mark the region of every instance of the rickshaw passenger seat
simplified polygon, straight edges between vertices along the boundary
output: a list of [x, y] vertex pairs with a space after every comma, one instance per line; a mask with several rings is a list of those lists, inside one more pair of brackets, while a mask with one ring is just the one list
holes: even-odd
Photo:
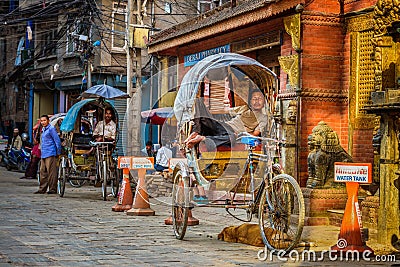
[[75, 153], [79, 154], [83, 154], [89, 151], [91, 147], [88, 143], [92, 140], [92, 136], [78, 133], [74, 133], [73, 136], [72, 141], [74, 148]]

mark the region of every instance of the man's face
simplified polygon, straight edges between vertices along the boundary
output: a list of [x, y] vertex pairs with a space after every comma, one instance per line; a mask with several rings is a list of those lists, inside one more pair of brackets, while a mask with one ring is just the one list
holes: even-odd
[[264, 106], [265, 104], [265, 100], [263, 94], [260, 92], [254, 92], [250, 100], [250, 104], [252, 109], [257, 111], [261, 110]]
[[111, 121], [112, 119], [112, 114], [111, 110], [106, 110], [105, 116], [105, 120], [107, 123]]
[[41, 125], [44, 127], [45, 127], [49, 124], [49, 120], [45, 117], [41, 117], [40, 120]]

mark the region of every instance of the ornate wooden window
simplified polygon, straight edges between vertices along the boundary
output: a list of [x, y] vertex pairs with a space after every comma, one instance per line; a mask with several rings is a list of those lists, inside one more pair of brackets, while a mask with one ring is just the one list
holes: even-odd
[[112, 22], [112, 49], [116, 50], [120, 50], [122, 51], [125, 45], [125, 35], [127, 20], [127, 5], [119, 2], [113, 3]]

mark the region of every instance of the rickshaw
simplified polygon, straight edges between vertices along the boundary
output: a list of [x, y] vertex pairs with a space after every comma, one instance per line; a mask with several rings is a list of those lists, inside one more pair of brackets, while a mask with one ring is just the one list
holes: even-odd
[[[172, 215], [174, 234], [177, 239], [183, 239], [187, 229], [189, 213], [195, 207], [210, 207], [223, 208], [235, 218], [245, 222], [251, 222], [253, 217], [257, 217], [261, 236], [266, 247], [274, 252], [281, 251], [286, 253], [293, 249], [300, 240], [304, 223], [305, 210], [302, 192], [296, 180], [284, 172], [280, 160], [280, 151], [284, 143], [281, 137], [282, 130], [278, 122], [278, 111], [276, 99], [278, 83], [276, 75], [269, 69], [253, 59], [233, 53], [225, 53], [207, 57], [192, 67], [184, 77], [174, 103], [174, 111], [178, 124], [177, 135], [184, 158], [176, 164], [173, 172]], [[196, 110], [196, 101], [203, 103], [214, 120], [221, 122], [232, 119], [232, 110], [240, 109], [244, 106], [251, 109], [248, 98], [253, 89], [260, 90], [264, 96], [265, 106], [263, 113], [268, 122], [261, 136], [254, 136], [246, 132], [237, 133], [234, 137], [234, 142], [229, 146], [213, 146], [203, 141], [190, 148], [185, 144], [185, 140], [192, 132]], [[206, 194], [202, 200], [195, 199], [200, 187]]]
[[[107, 201], [107, 187], [110, 186], [112, 196], [116, 197], [118, 192], [120, 175], [117, 166], [117, 158], [115, 145], [118, 139], [118, 113], [109, 101], [102, 99], [84, 99], [74, 105], [70, 108], [62, 122], [60, 129], [62, 133], [63, 143], [63, 153], [60, 158], [59, 162], [58, 177], [58, 194], [63, 198], [65, 191], [65, 183], [73, 181], [72, 185], [81, 185], [85, 181], [92, 181], [96, 187], [101, 184], [102, 192], [102, 199]], [[114, 117], [114, 121], [117, 125], [116, 140], [113, 142], [96, 142], [92, 140], [92, 128], [87, 126], [86, 119], [81, 119], [86, 116], [93, 126], [96, 121], [103, 120], [104, 110], [108, 107], [112, 109]], [[93, 146], [94, 148], [94, 154], [87, 155]]]
[[[56, 114], [48, 116], [50, 117], [50, 124], [56, 128], [57, 132], [60, 132], [60, 127], [62, 122], [66, 115], [66, 113], [58, 113]], [[88, 118], [89, 117], [82, 116], [81, 118], [81, 122], [82, 128], [84, 132], [88, 132], [92, 131], [92, 125]], [[68, 180], [69, 184], [74, 187], [79, 187], [83, 186], [86, 182], [86, 180]], [[39, 161], [37, 175], [38, 184], [40, 185], [40, 163]], [[36, 124], [33, 128], [34, 131], [38, 128], [40, 124], [39, 118]]]

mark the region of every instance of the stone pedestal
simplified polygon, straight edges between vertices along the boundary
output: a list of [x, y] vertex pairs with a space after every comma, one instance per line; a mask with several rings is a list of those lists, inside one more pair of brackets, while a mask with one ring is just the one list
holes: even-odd
[[302, 188], [303, 195], [305, 203], [305, 225], [308, 226], [326, 225], [330, 225], [329, 216], [328, 210], [337, 210], [344, 209], [346, 205], [347, 199], [347, 193], [345, 187], [339, 187], [341, 188], [317, 189]]
[[377, 196], [367, 196], [363, 202], [361, 203], [362, 221], [363, 227], [368, 229], [377, 230], [378, 220], [379, 201], [379, 197]]

